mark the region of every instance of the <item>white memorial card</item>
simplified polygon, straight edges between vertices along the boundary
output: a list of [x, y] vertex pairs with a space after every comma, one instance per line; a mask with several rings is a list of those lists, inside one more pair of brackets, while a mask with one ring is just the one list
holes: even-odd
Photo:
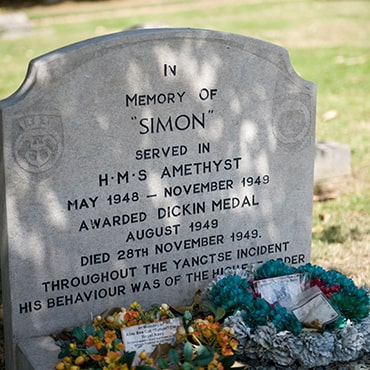
[[303, 325], [310, 328], [321, 329], [324, 325], [329, 323], [335, 320], [339, 315], [334, 309], [329, 302], [320, 291], [317, 295], [313, 295], [310, 299], [298, 307], [292, 310], [292, 312]]
[[302, 278], [303, 278], [302, 274], [293, 274], [291, 275], [287, 275], [276, 277], [259, 280], [255, 282], [255, 285], [258, 293], [260, 293], [262, 298], [263, 298], [271, 304], [278, 304], [284, 307], [291, 307], [295, 305], [297, 301], [297, 297], [302, 293]]
[[121, 329], [122, 337], [123, 342], [127, 351], [136, 351], [137, 356], [144, 351], [149, 354], [152, 353], [157, 345], [166, 343], [175, 344], [177, 327], [182, 324], [180, 317], [159, 322], [147, 324], [137, 325]]

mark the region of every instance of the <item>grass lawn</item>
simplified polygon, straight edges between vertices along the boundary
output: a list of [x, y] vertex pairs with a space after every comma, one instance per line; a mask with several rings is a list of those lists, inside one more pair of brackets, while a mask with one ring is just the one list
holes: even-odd
[[[196, 27], [236, 33], [259, 38], [278, 44], [288, 49], [293, 66], [302, 77], [318, 85], [317, 111], [317, 139], [338, 142], [349, 145], [352, 153], [352, 179], [337, 189], [341, 194], [334, 199], [314, 204], [312, 262], [328, 268], [336, 268], [349, 275], [359, 284], [369, 283], [370, 277], [370, 93], [370, 2], [366, 0], [300, 0], [243, 0], [165, 0], [161, 1], [147, 0], [126, 0], [122, 1], [64, 2], [58, 5], [23, 9], [33, 24], [35, 32], [18, 39], [0, 39], [0, 99], [5, 98], [17, 89], [24, 79], [29, 60], [44, 53], [74, 42], [104, 34], [119, 31], [138, 24], [147, 23], [173, 27]], [[324, 114], [329, 111], [335, 111], [335, 118], [327, 120]], [[0, 9], [0, 13], [12, 11], [8, 9]]]

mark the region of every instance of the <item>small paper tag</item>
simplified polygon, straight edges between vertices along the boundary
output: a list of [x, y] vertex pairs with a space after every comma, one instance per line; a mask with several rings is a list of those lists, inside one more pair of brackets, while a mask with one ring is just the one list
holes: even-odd
[[327, 300], [322, 294], [318, 294], [307, 301], [298, 307], [292, 310], [292, 312], [297, 318], [305, 327], [317, 329], [321, 329], [324, 325], [329, 323], [335, 320], [339, 315]]
[[301, 282], [302, 278], [301, 274], [293, 274], [291, 275], [287, 275], [271, 278], [264, 279], [255, 281], [256, 288], [259, 294], [260, 293], [262, 298], [263, 298], [271, 304], [278, 304], [284, 307], [293, 307], [296, 303], [296, 299], [302, 291], [302, 286]]
[[135, 351], [138, 356], [143, 350], [150, 354], [152, 353], [157, 345], [166, 343], [175, 344], [177, 327], [182, 324], [181, 317], [168, 320], [162, 321], [156, 323], [144, 324], [121, 329], [122, 337], [123, 342], [127, 351]]

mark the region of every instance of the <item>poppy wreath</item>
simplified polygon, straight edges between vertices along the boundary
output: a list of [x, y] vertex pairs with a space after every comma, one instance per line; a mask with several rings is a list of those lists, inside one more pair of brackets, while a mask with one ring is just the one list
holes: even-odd
[[[224, 324], [233, 328], [239, 343], [238, 352], [239, 360], [250, 365], [259, 364], [259, 369], [272, 364], [287, 369], [297, 369], [301, 366], [311, 368], [328, 365], [337, 362], [348, 362], [356, 360], [370, 352], [370, 319], [369, 315], [370, 297], [367, 289], [356, 287], [352, 279], [335, 270], [327, 271], [319, 266], [308, 264], [296, 268], [285, 264], [280, 260], [270, 260], [254, 270], [240, 270], [230, 271], [227, 276], [219, 276], [217, 280], [212, 282], [208, 289], [208, 296], [213, 305], [222, 308], [225, 312]], [[306, 328], [290, 310], [284, 307], [267, 302], [255, 289], [258, 280], [292, 275], [303, 274], [308, 277], [306, 284], [310, 287], [317, 287], [325, 297], [338, 314], [336, 319], [318, 330]]]

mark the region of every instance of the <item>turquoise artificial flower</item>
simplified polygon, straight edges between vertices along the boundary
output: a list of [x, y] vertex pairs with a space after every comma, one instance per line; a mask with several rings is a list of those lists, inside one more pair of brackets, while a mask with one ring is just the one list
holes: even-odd
[[211, 300], [216, 307], [221, 307], [228, 313], [233, 313], [238, 310], [242, 309], [249, 301], [253, 300], [253, 295], [251, 291], [251, 287], [247, 279], [241, 277], [237, 275], [229, 275], [218, 281], [215, 286], [211, 289], [210, 296]]
[[281, 306], [277, 306], [273, 308], [272, 315], [272, 322], [278, 331], [286, 331], [284, 330], [290, 331], [293, 335], [297, 336], [302, 330], [302, 325], [300, 321], [296, 317], [296, 316], [288, 312], [286, 308]]
[[257, 297], [253, 299], [248, 302], [245, 302], [243, 309], [244, 312], [242, 317], [244, 322], [246, 326], [252, 329], [256, 329], [259, 326], [266, 325], [270, 318], [272, 314], [272, 306], [265, 300]]
[[302, 331], [302, 325], [295, 316], [287, 311], [287, 309], [281, 306], [274, 306], [269, 304], [266, 300], [257, 297], [245, 307], [242, 316], [245, 325], [253, 331], [258, 328], [256, 327], [267, 325], [269, 321], [273, 323], [277, 331], [289, 331], [296, 336]]
[[[356, 295], [352, 295], [342, 294], [339, 293], [334, 295], [330, 298], [330, 302], [333, 306], [342, 316], [355, 322], [359, 322], [366, 318], [369, 314], [369, 309], [368, 302], [361, 301], [360, 294]], [[364, 291], [366, 295], [368, 294]]]
[[326, 270], [319, 266], [313, 265], [312, 265], [309, 263], [306, 264], [301, 266], [299, 266], [296, 270], [296, 272], [299, 273], [307, 273], [310, 275], [311, 279], [320, 278], [326, 273]]
[[293, 274], [296, 270], [292, 267], [286, 264], [281, 260], [270, 260], [266, 262], [263, 265], [257, 269], [255, 276], [256, 279], [270, 278], [275, 277]]

